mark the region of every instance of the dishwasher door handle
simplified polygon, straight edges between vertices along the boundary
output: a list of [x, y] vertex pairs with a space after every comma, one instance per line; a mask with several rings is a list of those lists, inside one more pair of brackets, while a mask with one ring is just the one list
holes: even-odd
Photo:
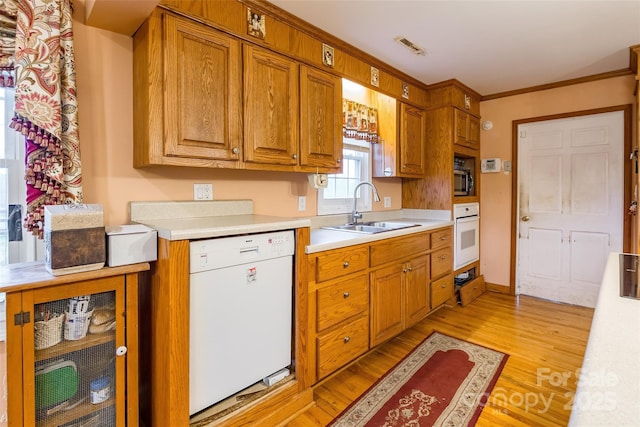
[[258, 246], [254, 246], [252, 247], [242, 248], [240, 249], [240, 253], [259, 252], [259, 248]]

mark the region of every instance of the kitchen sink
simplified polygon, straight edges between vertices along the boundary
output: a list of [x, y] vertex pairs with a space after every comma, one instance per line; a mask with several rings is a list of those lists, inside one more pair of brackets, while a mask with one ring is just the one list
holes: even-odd
[[378, 221], [371, 221], [369, 222], [364, 222], [353, 224], [347, 224], [321, 227], [324, 229], [352, 232], [366, 234], [373, 234], [383, 232], [418, 226], [420, 224]]

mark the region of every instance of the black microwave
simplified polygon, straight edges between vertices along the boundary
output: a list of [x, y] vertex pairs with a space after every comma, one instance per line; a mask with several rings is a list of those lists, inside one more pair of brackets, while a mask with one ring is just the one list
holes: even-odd
[[470, 169], [454, 169], [454, 196], [465, 196], [472, 195], [474, 182]]

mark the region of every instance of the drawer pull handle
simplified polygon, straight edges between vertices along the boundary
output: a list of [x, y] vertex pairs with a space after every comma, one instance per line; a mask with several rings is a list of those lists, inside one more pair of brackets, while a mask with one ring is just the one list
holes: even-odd
[[440, 255], [439, 258], [440, 260], [444, 260], [446, 259], [446, 255]]
[[349, 262], [345, 261], [343, 264], [343, 268], [348, 268], [349, 266]]
[[445, 284], [441, 285], [441, 289], [442, 287], [443, 289], [447, 287], [447, 286], [448, 285]]
[[440, 240], [445, 241], [443, 240], [447, 240], [447, 237], [446, 236], [442, 236], [441, 235]]
[[347, 291], [348, 292], [344, 292], [343, 295], [343, 296], [345, 299], [349, 297], [350, 295], [351, 294]]
[[348, 343], [350, 341], [350, 337], [349, 336], [345, 336], [343, 340], [345, 342], [343, 343]]

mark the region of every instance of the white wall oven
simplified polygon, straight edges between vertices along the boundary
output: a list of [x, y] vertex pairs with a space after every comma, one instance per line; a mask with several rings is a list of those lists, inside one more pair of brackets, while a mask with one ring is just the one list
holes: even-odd
[[479, 203], [467, 203], [465, 204], [454, 204], [454, 243], [455, 247], [454, 254], [454, 270], [457, 270], [479, 259]]

